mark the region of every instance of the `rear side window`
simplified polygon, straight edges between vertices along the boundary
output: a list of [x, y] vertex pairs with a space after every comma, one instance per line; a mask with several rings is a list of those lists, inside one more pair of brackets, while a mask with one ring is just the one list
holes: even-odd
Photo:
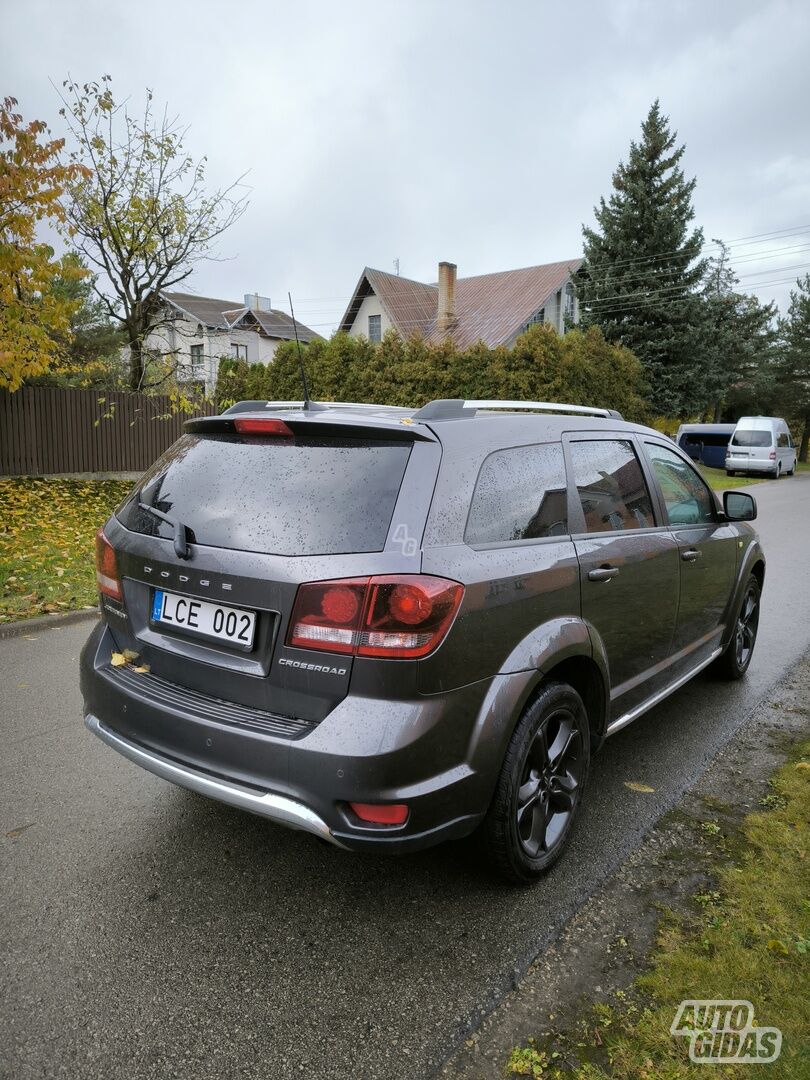
[[492, 453], [482, 465], [473, 496], [464, 540], [471, 544], [497, 543], [564, 535], [568, 534], [566, 480], [562, 447], [558, 442], [538, 445], [512, 448]]
[[140, 500], [180, 520], [192, 533], [192, 541], [202, 545], [292, 556], [377, 551], [384, 547], [396, 499], [410, 454], [410, 444], [339, 438], [261, 438], [230, 435], [185, 435], [172, 446], [145, 476], [138, 493], [132, 493], [116, 513], [125, 528], [147, 535], [173, 538], [173, 527], [138, 507]]
[[770, 447], [772, 444], [772, 434], [769, 430], [753, 429], [736, 429], [731, 440], [732, 445], [747, 447]]
[[650, 497], [635, 450], [629, 441], [604, 439], [600, 440], [572, 442], [570, 446], [575, 481], [582, 507], [587, 531], [593, 533], [653, 527], [655, 523]]
[[789, 448], [791, 445], [790, 439], [788, 434], [784, 432], [780, 432], [778, 437], [778, 441], [777, 445], [781, 448]]

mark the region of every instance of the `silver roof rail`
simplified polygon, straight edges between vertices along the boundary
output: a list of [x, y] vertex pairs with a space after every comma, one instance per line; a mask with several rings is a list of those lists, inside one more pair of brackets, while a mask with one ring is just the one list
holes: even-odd
[[619, 414], [612, 410], [596, 407], [569, 404], [532, 401], [468, 399], [464, 401], [464, 407], [488, 410], [531, 410], [599, 416], [605, 418], [619, 418]]
[[477, 410], [536, 411], [593, 416], [622, 420], [621, 414], [614, 410], [603, 408], [560, 403], [518, 400], [452, 399], [438, 399], [430, 402], [414, 414], [414, 420], [457, 419], [474, 416]]

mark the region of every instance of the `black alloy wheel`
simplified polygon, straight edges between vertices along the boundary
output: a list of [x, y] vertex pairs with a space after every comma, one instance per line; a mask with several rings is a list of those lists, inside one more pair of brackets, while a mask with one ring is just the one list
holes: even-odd
[[577, 811], [588, 773], [590, 754], [590, 729], [585, 707], [579, 695], [570, 685], [552, 682], [542, 687], [519, 721], [507, 751], [484, 828], [489, 855], [502, 876], [513, 882], [523, 883], [532, 881], [550, 868], [563, 852]]
[[734, 680], [743, 678], [750, 664], [756, 642], [760, 610], [761, 589], [757, 578], [752, 574], [748, 578], [732, 635], [726, 648], [716, 662], [717, 672], [723, 677]]

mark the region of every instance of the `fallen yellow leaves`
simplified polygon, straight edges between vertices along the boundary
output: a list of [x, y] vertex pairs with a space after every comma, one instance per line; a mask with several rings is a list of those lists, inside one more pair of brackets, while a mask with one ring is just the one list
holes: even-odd
[[95, 606], [97, 599], [94, 565], [94, 534], [131, 488], [127, 481], [85, 481], [50, 479], [13, 478], [0, 480], [0, 623], [39, 614]]
[[623, 786], [633, 791], [640, 793], [654, 793], [655, 789], [654, 788], [639, 782], [631, 781], [625, 781]]
[[143, 663], [136, 663], [139, 659], [139, 654], [129, 649], [125, 649], [123, 652], [113, 651], [111, 655], [111, 666], [118, 667], [129, 666], [132, 671], [145, 674], [150, 672], [150, 665]]

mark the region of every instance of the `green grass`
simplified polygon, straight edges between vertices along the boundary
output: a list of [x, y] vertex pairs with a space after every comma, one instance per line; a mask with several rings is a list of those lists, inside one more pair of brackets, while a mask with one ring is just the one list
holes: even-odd
[[[555, 1080], [681, 1080], [704, 1074], [720, 1080], [761, 1074], [771, 1080], [806, 1080], [810, 1075], [810, 766], [810, 742], [803, 743], [771, 781], [771, 795], [760, 802], [766, 809], [743, 819], [741, 834], [727, 849], [738, 853], [723, 860], [711, 890], [696, 897], [692, 914], [683, 918], [670, 915], [661, 927], [648, 972], [638, 979], [632, 993], [617, 992], [615, 1006], [599, 1005], [582, 1021], [580, 1038], [561, 1066], [561, 1054], [532, 1041], [512, 1051], [505, 1074]], [[679, 1002], [690, 999], [741, 999], [753, 1002], [758, 1026], [777, 1026], [784, 1034], [780, 1059], [765, 1066], [716, 1064], [702, 1069], [689, 1061], [687, 1040], [669, 1033]], [[594, 1031], [598, 1032], [598, 1051], [594, 1047]]]
[[0, 479], [0, 622], [8, 622], [36, 615], [96, 605], [97, 599], [94, 564], [94, 534], [132, 486], [126, 481], [87, 481], [26, 479]]
[[713, 490], [721, 491], [730, 489], [734, 490], [743, 487], [764, 482], [762, 478], [738, 475], [733, 477], [727, 476], [725, 470], [713, 468], [700, 464], [698, 467], [704, 478]]

